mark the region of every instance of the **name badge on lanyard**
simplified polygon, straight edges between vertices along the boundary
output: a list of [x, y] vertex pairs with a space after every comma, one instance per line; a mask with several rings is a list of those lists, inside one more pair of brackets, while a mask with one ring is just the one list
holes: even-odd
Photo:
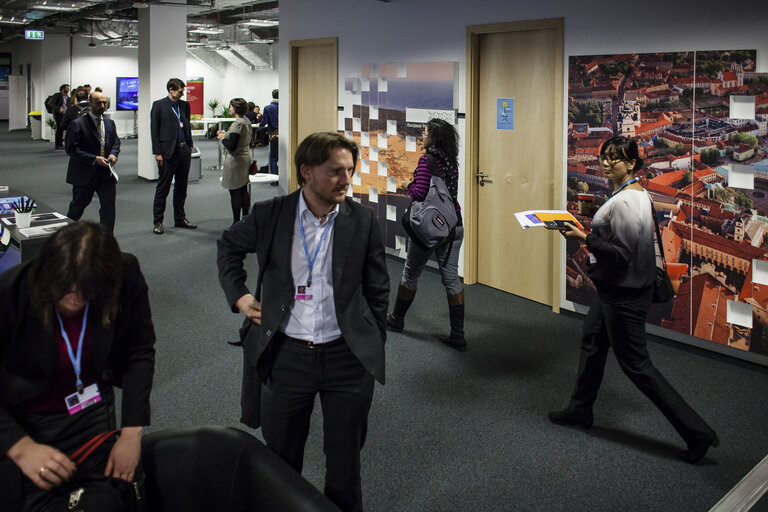
[[85, 387], [81, 378], [81, 368], [82, 352], [87, 324], [89, 305], [87, 302], [84, 313], [76, 355], [73, 350], [70, 339], [64, 328], [63, 322], [58, 312], [56, 313], [60, 326], [60, 331], [65, 343], [68, 355], [73, 366], [76, 379], [76, 392], [65, 397], [65, 404], [70, 415], [73, 415], [90, 406], [101, 401], [101, 397], [96, 383], [90, 385]]

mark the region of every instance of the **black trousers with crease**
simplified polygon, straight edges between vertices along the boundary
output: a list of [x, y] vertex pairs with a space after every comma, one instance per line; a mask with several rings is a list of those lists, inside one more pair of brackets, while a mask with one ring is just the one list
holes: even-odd
[[171, 188], [171, 184], [173, 181], [173, 210], [175, 223], [182, 222], [186, 216], [185, 211], [185, 202], [187, 194], [187, 187], [191, 158], [191, 148], [184, 143], [176, 147], [172, 156], [164, 160], [162, 166], [158, 166], [159, 175], [154, 198], [153, 209], [153, 223], [163, 223], [166, 206], [166, 200]]
[[360, 452], [366, 440], [368, 417], [373, 395], [374, 380], [345, 342], [326, 348], [311, 348], [286, 340], [279, 333], [271, 369], [267, 383], [262, 386], [261, 403], [262, 433], [267, 445], [298, 472], [302, 470], [304, 453], [315, 397], [319, 392], [323, 418], [323, 448], [326, 459], [326, 478], [324, 492], [342, 511], [362, 511], [362, 496], [360, 470]]
[[645, 335], [645, 322], [651, 303], [650, 289], [648, 294], [639, 301], [621, 304], [611, 304], [603, 302], [598, 298], [594, 300], [584, 322], [580, 361], [575, 389], [567, 409], [590, 416], [602, 380], [609, 348], [613, 348], [617, 361], [625, 374], [657, 407], [689, 445], [693, 444], [707, 437], [712, 431], [708, 425], [671, 385], [652, 363], [647, 349]]

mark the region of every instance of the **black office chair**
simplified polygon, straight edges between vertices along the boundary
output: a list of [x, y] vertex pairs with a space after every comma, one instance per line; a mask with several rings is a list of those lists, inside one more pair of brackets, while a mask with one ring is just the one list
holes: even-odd
[[146, 476], [146, 512], [233, 512], [268, 511], [339, 512], [338, 508], [313, 486], [256, 438], [245, 432], [233, 428], [217, 426], [207, 426], [189, 429], [169, 430], [147, 434], [142, 441], [142, 462]]

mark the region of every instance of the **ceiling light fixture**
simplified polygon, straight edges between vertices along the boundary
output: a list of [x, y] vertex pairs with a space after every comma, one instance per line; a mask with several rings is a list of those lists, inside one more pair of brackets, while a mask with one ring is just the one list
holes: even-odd
[[224, 32], [222, 29], [216, 28], [198, 27], [200, 28], [193, 29], [189, 31], [190, 33], [205, 34], [210, 34], [212, 35], [221, 34]]
[[279, 20], [269, 20], [251, 19], [246, 21], [242, 22], [243, 25], [251, 27], [271, 27], [279, 25]]
[[137, 0], [133, 2], [132, 7], [137, 9], [148, 8], [149, 4], [147, 0]]

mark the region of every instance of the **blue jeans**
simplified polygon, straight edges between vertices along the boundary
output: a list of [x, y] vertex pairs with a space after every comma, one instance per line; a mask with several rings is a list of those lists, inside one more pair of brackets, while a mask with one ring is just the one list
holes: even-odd
[[446, 289], [447, 294], [452, 295], [460, 293], [463, 288], [458, 273], [458, 266], [459, 254], [463, 239], [463, 226], [456, 226], [456, 233], [447, 262], [444, 261], [449, 244], [444, 244], [435, 250], [425, 251], [407, 239], [407, 255], [400, 284], [409, 289], [416, 290], [421, 272], [428, 262], [430, 255], [434, 252], [437, 259], [443, 285]]

